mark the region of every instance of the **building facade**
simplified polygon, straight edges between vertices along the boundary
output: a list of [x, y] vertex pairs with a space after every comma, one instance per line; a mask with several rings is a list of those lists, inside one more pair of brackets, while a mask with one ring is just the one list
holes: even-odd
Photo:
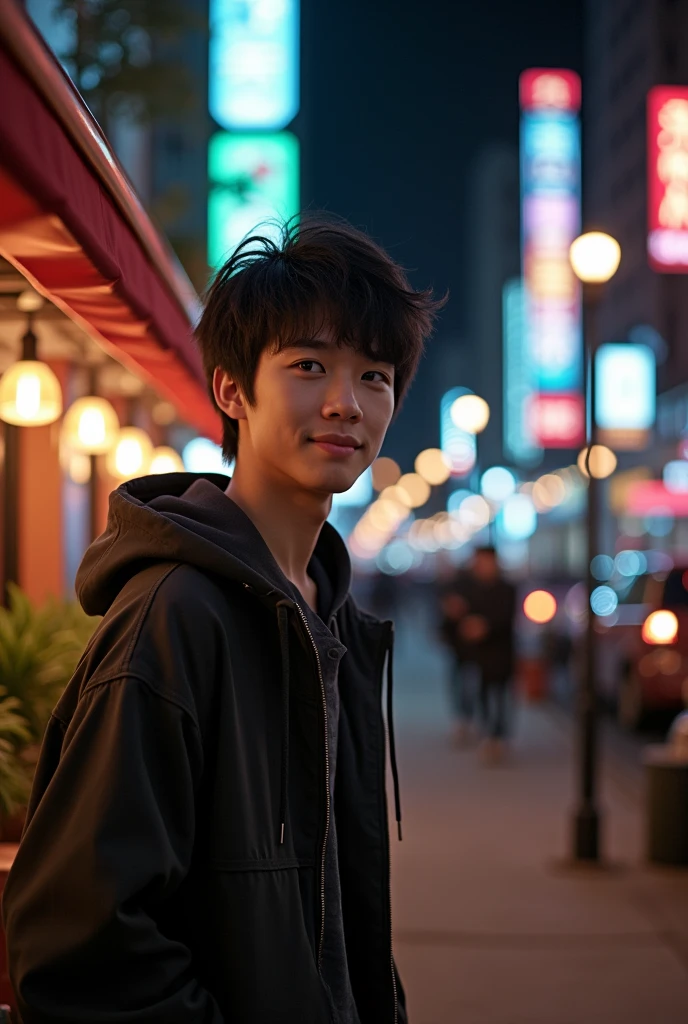
[[647, 251], [648, 220], [647, 95], [652, 86], [688, 84], [688, 4], [675, 0], [588, 0], [583, 108], [584, 225], [609, 231], [621, 244], [622, 258], [619, 270], [607, 288], [600, 314], [601, 340], [623, 340], [638, 325], [648, 325], [664, 339], [666, 348], [656, 339], [660, 393], [688, 379], [688, 286], [683, 274], [659, 273], [650, 267]]

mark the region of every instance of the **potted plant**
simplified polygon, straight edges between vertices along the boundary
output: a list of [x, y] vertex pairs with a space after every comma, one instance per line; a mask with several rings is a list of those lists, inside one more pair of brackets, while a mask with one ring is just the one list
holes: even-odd
[[9, 608], [0, 608], [0, 786], [0, 838], [5, 841], [19, 841], [40, 744], [51, 714], [69, 680], [98, 620], [87, 616], [75, 602], [51, 599], [37, 608], [17, 585], [9, 584]]

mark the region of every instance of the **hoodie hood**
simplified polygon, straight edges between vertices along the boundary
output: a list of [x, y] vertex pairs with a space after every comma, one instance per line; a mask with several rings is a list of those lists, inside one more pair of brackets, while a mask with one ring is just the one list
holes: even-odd
[[[282, 572], [257, 528], [241, 508], [224, 493], [230, 478], [217, 474], [172, 473], [144, 477], [125, 483], [110, 495], [107, 529], [87, 550], [76, 576], [76, 591], [81, 604], [88, 615], [104, 615], [129, 579], [154, 561], [173, 561], [191, 565], [202, 571], [244, 584], [274, 605], [281, 599], [294, 600], [295, 589]], [[330, 614], [335, 614], [346, 600], [351, 579], [351, 566], [346, 546], [335, 529], [327, 521], [323, 526], [314, 554], [319, 570], [325, 573], [331, 589]]]

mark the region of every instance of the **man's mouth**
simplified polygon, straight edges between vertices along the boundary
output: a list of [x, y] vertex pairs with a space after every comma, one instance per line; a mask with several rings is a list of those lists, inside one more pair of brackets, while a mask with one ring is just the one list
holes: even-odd
[[362, 447], [361, 442], [352, 435], [329, 433], [327, 434], [317, 435], [309, 439], [311, 443], [314, 443], [321, 450], [336, 456], [347, 456], [353, 454], [358, 448]]

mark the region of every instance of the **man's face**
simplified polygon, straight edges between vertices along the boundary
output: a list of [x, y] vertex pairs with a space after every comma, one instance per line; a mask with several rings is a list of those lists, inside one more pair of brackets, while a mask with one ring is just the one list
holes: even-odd
[[278, 352], [264, 350], [259, 361], [254, 384], [255, 402], [253, 406], [244, 403], [244, 418], [240, 420], [239, 466], [252, 461], [264, 474], [284, 483], [291, 482], [302, 489], [327, 495], [346, 491], [377, 456], [394, 411], [394, 366], [375, 361], [347, 346], [337, 347], [332, 332], [324, 327], [312, 338]]

